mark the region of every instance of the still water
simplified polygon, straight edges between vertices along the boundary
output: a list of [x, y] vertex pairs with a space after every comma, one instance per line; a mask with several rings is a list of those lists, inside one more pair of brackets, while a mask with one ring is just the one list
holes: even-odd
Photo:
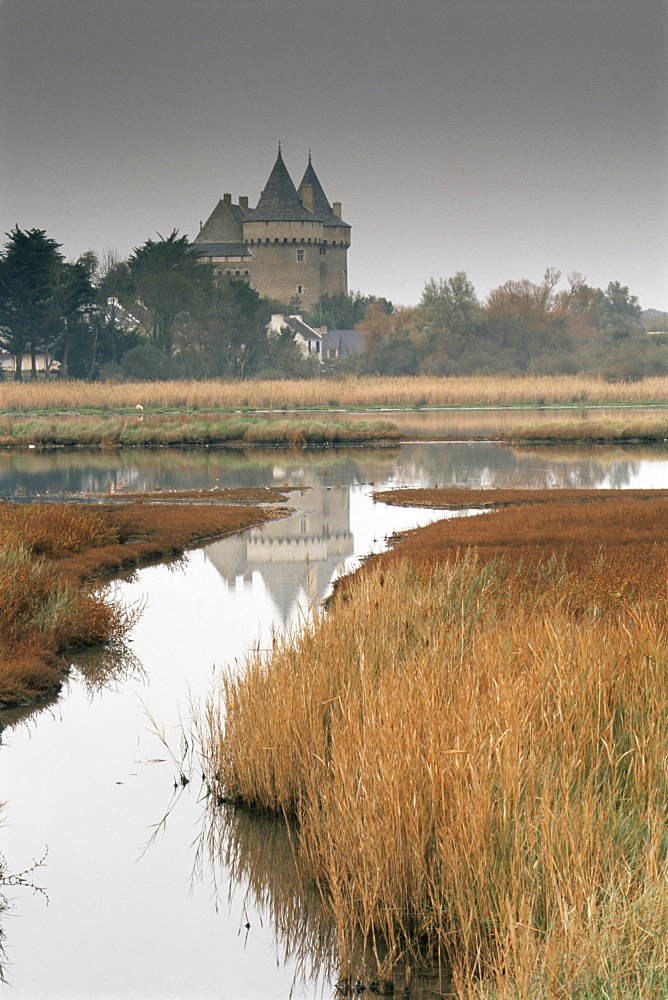
[[[10, 888], [11, 907], [2, 917], [8, 985], [0, 989], [16, 1000], [71, 998], [225, 998], [245, 1000], [335, 995], [336, 957], [333, 930], [315, 892], [300, 888], [281, 824], [222, 811], [212, 816], [202, 798], [196, 758], [181, 740], [191, 730], [192, 705], [208, 695], [223, 664], [234, 667], [253, 646], [268, 647], [273, 630], [299, 626], [309, 604], [324, 597], [336, 575], [353, 567], [365, 553], [383, 548], [388, 534], [444, 514], [372, 503], [372, 488], [443, 485], [542, 487], [668, 487], [668, 452], [665, 448], [513, 449], [490, 443], [407, 444], [392, 450], [221, 453], [216, 451], [31, 454], [0, 454], [0, 495], [24, 497], [112, 490], [283, 484], [300, 487], [290, 498], [293, 516], [199, 548], [178, 561], [147, 567], [117, 583], [124, 602], [145, 602], [145, 609], [123, 656], [91, 654], [75, 659], [70, 681], [60, 697], [38, 711], [5, 713], [0, 751], [0, 799], [5, 802], [0, 842], [10, 870], [21, 870], [49, 849], [45, 864], [33, 876], [46, 894]], [[183, 789], [177, 780], [183, 770], [193, 778]]]

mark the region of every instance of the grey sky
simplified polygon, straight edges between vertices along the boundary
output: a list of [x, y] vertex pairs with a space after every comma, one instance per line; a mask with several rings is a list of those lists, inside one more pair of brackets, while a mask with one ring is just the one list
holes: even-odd
[[248, 196], [254, 205], [273, 165], [279, 139], [295, 184], [301, 179], [309, 149], [328, 198], [342, 201], [344, 218], [353, 228], [349, 265], [350, 287], [408, 304], [418, 302], [425, 281], [466, 270], [481, 297], [510, 277], [538, 280], [547, 266], [584, 273], [594, 286], [620, 279], [648, 307], [668, 309], [667, 2], [659, 0], [164, 0], [0, 0], [2, 165], [0, 229], [40, 227], [62, 244], [67, 257], [112, 246], [124, 255], [151, 236], [177, 228], [193, 237], [224, 191]]

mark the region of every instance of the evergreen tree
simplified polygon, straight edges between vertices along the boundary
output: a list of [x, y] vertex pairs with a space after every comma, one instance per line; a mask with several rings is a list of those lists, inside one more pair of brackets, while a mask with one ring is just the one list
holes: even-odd
[[63, 262], [59, 244], [40, 229], [21, 230], [18, 225], [7, 235], [8, 239], [0, 259], [0, 341], [15, 358], [14, 380], [21, 381], [23, 357], [29, 350], [32, 361], [32, 377], [36, 378], [36, 353], [52, 341], [58, 328], [59, 314], [57, 299], [58, 274]]

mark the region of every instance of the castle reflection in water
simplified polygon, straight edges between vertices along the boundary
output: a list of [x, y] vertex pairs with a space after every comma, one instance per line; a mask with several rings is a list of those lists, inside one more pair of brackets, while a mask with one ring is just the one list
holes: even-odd
[[354, 551], [354, 538], [350, 528], [350, 500], [348, 487], [311, 490], [300, 499], [300, 510], [291, 517], [271, 522], [237, 536], [213, 543], [205, 548], [205, 555], [230, 588], [251, 584], [254, 572], [260, 574], [284, 625], [288, 621], [298, 601], [305, 597], [311, 606], [317, 606], [326, 594], [332, 580], [345, 561]]

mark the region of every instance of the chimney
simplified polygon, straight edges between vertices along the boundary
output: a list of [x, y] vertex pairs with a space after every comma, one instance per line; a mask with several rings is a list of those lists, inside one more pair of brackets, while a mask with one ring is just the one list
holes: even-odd
[[313, 185], [309, 184], [304, 184], [302, 188], [302, 205], [308, 210], [312, 212], [313, 210]]
[[248, 212], [248, 196], [239, 196], [239, 206], [246, 215]]
[[231, 193], [224, 193], [223, 197], [223, 201], [226, 206], [230, 207], [232, 203], [232, 197]]
[[341, 202], [334, 202], [332, 206], [332, 210], [334, 215], [340, 219], [342, 218], [342, 209]]

